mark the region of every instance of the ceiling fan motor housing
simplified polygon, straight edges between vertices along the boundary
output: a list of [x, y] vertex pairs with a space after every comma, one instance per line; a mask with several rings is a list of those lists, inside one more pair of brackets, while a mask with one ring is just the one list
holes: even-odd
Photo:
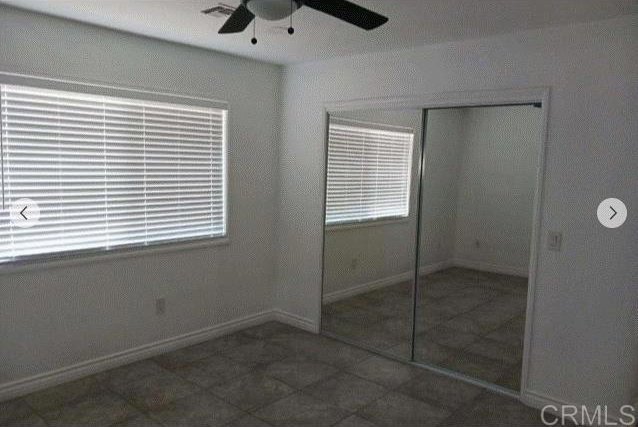
[[271, 21], [280, 20], [289, 16], [297, 10], [302, 4], [301, 0], [242, 0], [242, 2], [246, 8], [255, 15], [260, 18]]

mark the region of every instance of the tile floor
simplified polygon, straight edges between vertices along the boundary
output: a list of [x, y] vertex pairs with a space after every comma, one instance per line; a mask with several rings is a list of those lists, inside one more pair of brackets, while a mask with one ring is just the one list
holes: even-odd
[[542, 426], [538, 412], [518, 402], [422, 369], [381, 357], [326, 337], [312, 334], [279, 323], [271, 322], [223, 337], [48, 389], [17, 399], [0, 403], [0, 426], [284, 426], [513, 426]]
[[[518, 277], [460, 268], [451, 268], [422, 277], [419, 285], [416, 322], [415, 360], [432, 364], [497, 384], [516, 391], [520, 390], [520, 379], [527, 293], [527, 279]], [[407, 360], [411, 357], [412, 288], [410, 283], [406, 282], [355, 296], [323, 306], [323, 330], [356, 343], [361, 343]]]

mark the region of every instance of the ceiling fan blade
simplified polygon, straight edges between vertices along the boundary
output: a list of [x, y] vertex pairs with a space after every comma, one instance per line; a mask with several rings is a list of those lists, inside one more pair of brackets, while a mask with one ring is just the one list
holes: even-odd
[[252, 22], [255, 16], [252, 12], [250, 12], [242, 3], [232, 14], [226, 21], [223, 25], [218, 32], [220, 34], [237, 33], [241, 32]]
[[303, 0], [303, 4], [309, 7], [320, 11], [366, 30], [372, 30], [386, 23], [389, 19], [384, 16], [346, 0]]

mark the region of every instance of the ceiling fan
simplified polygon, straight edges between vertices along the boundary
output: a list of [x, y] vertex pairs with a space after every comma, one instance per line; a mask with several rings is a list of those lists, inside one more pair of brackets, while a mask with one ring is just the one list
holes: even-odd
[[[230, 16], [221, 28], [218, 34], [238, 33], [243, 31], [257, 17], [267, 20], [279, 20], [290, 16], [301, 7], [305, 6], [317, 10], [366, 30], [372, 30], [387, 22], [389, 18], [345, 0], [241, 0], [241, 3]], [[294, 30], [291, 25], [288, 29], [289, 34], [293, 34]], [[256, 38], [253, 36], [252, 43], [256, 44]]]

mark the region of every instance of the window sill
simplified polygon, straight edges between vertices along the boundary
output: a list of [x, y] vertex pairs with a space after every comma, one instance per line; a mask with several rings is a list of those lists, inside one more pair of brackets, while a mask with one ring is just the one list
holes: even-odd
[[387, 218], [377, 220], [373, 220], [329, 225], [325, 226], [326, 233], [327, 232], [339, 231], [360, 228], [375, 227], [404, 223], [408, 222], [412, 219], [408, 216], [409, 217]]
[[100, 249], [71, 253], [53, 254], [21, 259], [0, 264], [0, 275], [18, 273], [29, 271], [59, 268], [85, 264], [104, 262], [120, 259], [128, 259], [159, 254], [185, 251], [207, 247], [226, 246], [230, 244], [230, 239], [226, 236], [216, 238], [205, 238], [186, 241], [169, 242], [140, 247], [125, 247], [108, 250]]

